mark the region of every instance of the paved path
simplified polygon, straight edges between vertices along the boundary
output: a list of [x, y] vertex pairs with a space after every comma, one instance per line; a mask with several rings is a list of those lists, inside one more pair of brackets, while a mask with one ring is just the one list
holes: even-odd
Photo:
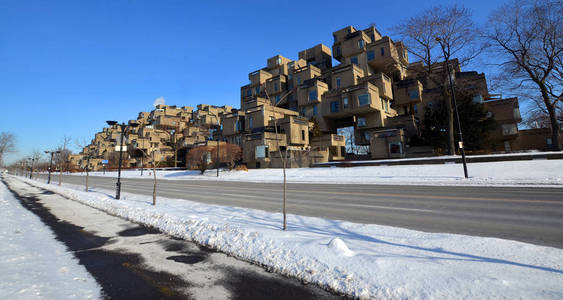
[[303, 285], [297, 281], [273, 273], [269, 273], [261, 268], [189, 242], [173, 238], [153, 229], [138, 225], [68, 199], [49, 191], [32, 186], [14, 179], [4, 180], [22, 205], [37, 215], [53, 232], [59, 241], [63, 242], [72, 253], [101, 286], [105, 299], [336, 299], [340, 298], [312, 285]]
[[[351, 185], [309, 184], [289, 184], [287, 197], [288, 203], [288, 213], [344, 220], [360, 223], [371, 223], [395, 226], [431, 232], [443, 232], [503, 238], [556, 247], [563, 248], [563, 188], [542, 188], [433, 186]], [[185, 199], [206, 203], [253, 208], [277, 212], [281, 211], [281, 184], [234, 182], [223, 181], [159, 180], [158, 196]], [[123, 192], [152, 195], [152, 181], [147, 179], [122, 179]], [[115, 190], [115, 179], [90, 176], [90, 186], [111, 190]], [[83, 185], [85, 177], [73, 176], [64, 176], [64, 182]]]

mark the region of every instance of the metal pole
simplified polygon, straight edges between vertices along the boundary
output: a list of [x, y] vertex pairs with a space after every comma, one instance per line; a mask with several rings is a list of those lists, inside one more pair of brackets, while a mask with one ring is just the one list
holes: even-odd
[[47, 184], [50, 184], [51, 180], [51, 174], [52, 164], [53, 156], [54, 152], [50, 152], [50, 163], [48, 173], [48, 180]]
[[218, 136], [217, 143], [217, 177], [219, 177], [219, 172], [220, 158], [219, 149], [220, 151], [219, 144], [220, 146], [219, 142], [219, 138]]
[[143, 176], [143, 160], [144, 152], [141, 156], [141, 176]]
[[177, 168], [177, 146], [176, 135], [179, 127], [177, 127], [174, 131], [174, 167]]
[[29, 179], [32, 179], [33, 173], [33, 167], [35, 159], [36, 158], [33, 158], [31, 163], [30, 174]]
[[453, 105], [456, 117], [458, 128], [458, 133], [460, 137], [460, 141], [459, 145], [462, 156], [462, 161], [464, 170], [464, 174], [465, 178], [468, 178], [468, 174], [464, 149], [462, 132], [459, 115], [456, 101], [454, 88], [451, 73], [449, 64], [449, 60], [446, 55], [444, 47], [442, 43], [439, 44], [441, 45], [444, 55], [446, 59], [446, 65], [448, 74], [450, 89], [450, 91], [452, 98]]
[[122, 155], [122, 149], [123, 145], [124, 133], [126, 126], [123, 122], [120, 126], [122, 131], [121, 132], [120, 146], [118, 168], [118, 175], [116, 195], [116, 199], [120, 199], [120, 190], [121, 186], [120, 177], [121, 173]]

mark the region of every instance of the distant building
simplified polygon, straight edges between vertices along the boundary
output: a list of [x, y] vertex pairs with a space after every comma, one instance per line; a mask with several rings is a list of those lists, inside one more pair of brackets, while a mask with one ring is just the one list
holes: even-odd
[[[411, 145], [411, 140], [420, 136], [420, 126], [425, 112], [441, 101], [445, 63], [438, 63], [429, 67], [419, 62], [409, 63], [407, 49], [403, 43], [382, 35], [374, 26], [361, 30], [349, 26], [333, 32], [334, 42], [331, 48], [321, 44], [299, 52], [297, 61], [278, 55], [267, 59], [265, 67], [248, 74], [249, 83], [240, 88], [240, 110], [231, 107], [200, 104], [197, 108], [157, 105], [153, 111], [139, 113], [137, 119], [128, 122], [139, 126], [128, 128], [124, 142], [127, 147], [124, 166], [137, 167], [147, 164], [144, 157], [155, 152], [157, 161], [176, 161], [178, 166], [186, 166], [185, 156], [189, 150], [200, 145], [216, 145], [218, 141], [240, 145], [243, 151], [243, 162], [251, 168], [282, 167], [282, 157], [288, 157], [288, 167], [308, 166], [312, 163], [346, 159], [346, 137], [337, 134], [339, 129], [350, 128], [355, 144], [363, 147], [370, 158], [394, 158], [433, 155], [432, 147]], [[483, 103], [489, 117], [494, 117], [499, 125], [490, 135], [491, 151], [505, 152], [528, 149], [546, 149], [550, 143], [545, 130], [519, 131], [517, 125], [521, 120], [517, 98], [500, 99], [489, 94], [484, 73], [462, 71], [457, 60], [453, 58], [450, 62], [456, 87], [471, 95], [474, 101]], [[90, 156], [90, 170], [103, 168], [102, 160], [107, 160], [110, 167], [116, 164], [121, 133], [119, 125], [104, 128], [80, 154], [71, 156], [71, 163], [83, 169]], [[340, 63], [332, 66], [333, 59]]]

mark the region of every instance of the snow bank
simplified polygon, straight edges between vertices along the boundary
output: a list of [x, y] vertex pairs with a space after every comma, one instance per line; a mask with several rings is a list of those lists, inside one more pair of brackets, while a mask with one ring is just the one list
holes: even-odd
[[[363, 184], [455, 185], [504, 186], [540, 186], [563, 187], [563, 160], [534, 160], [530, 161], [517, 161], [474, 163], [468, 164], [469, 179], [464, 178], [462, 164], [403, 165], [397, 166], [374, 166], [347, 168], [307, 168], [287, 169], [287, 176], [288, 182], [297, 183]], [[247, 171], [222, 171], [219, 178], [216, 177], [216, 170], [208, 170], [204, 175], [200, 175], [199, 171], [157, 171], [157, 178], [167, 180], [201, 180], [224, 181], [267, 182], [282, 182], [282, 169], [252, 169]], [[146, 169], [141, 177], [140, 171], [128, 170], [122, 172], [122, 176], [129, 178], [151, 178], [150, 171]], [[116, 172], [93, 172], [89, 174], [96, 176], [117, 177]], [[80, 173], [73, 173], [77, 175], [85, 175]]]
[[63, 244], [55, 240], [54, 234], [40, 221], [38, 217], [21, 206], [1, 181], [0, 184], [0, 239], [2, 246], [0, 250], [0, 299], [59, 299], [76, 298], [85, 299], [100, 298], [100, 288], [94, 279], [66, 248]]
[[202, 204], [185, 200], [158, 198], [157, 206], [152, 206], [150, 197], [124, 193], [121, 200], [115, 200], [109, 195], [113, 192], [100, 190], [88, 193], [81, 191], [82, 187], [66, 188], [25, 180], [35, 185], [52, 190], [78, 201], [132, 221], [155, 227], [174, 236], [190, 240], [266, 267], [271, 270], [341, 293], [360, 298], [395, 299], [458, 299], [462, 298], [483, 299], [496, 298], [563, 299], [563, 250], [502, 239], [422, 232], [386, 226], [361, 224], [292, 215], [288, 215], [288, 231], [281, 231], [282, 215], [256, 210]]

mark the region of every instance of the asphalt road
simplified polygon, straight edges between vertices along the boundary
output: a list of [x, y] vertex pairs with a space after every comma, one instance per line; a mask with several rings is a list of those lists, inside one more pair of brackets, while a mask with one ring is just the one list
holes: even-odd
[[[287, 203], [287, 212], [291, 214], [320, 217], [362, 223], [369, 223], [394, 226], [430, 232], [442, 232], [502, 238], [555, 247], [563, 248], [563, 188], [429, 186], [357, 185], [300, 184], [288, 184]], [[282, 205], [282, 184], [217, 181], [187, 181], [159, 180], [158, 196], [170, 198], [180, 198], [205, 203], [252, 208], [280, 213]], [[148, 179], [129, 179], [122, 179], [122, 191], [139, 194], [152, 195], [152, 181]], [[116, 178], [90, 177], [90, 186], [111, 190], [115, 190]], [[84, 177], [74, 176], [64, 176], [63, 182], [75, 184], [84, 184]], [[38, 176], [43, 179], [47, 176]]]

